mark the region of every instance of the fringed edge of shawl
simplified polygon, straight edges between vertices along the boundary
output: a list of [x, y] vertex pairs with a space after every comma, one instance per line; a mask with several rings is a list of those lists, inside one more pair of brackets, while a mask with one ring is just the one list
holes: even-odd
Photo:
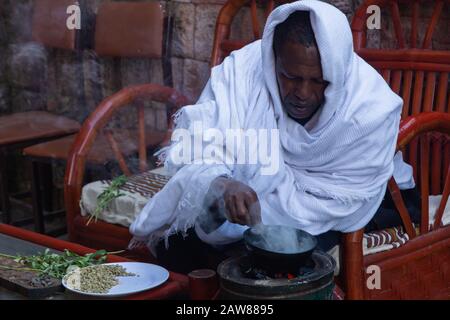
[[[173, 148], [174, 144], [172, 141], [168, 146], [162, 148], [156, 152], [155, 151], [154, 155], [157, 159], [157, 165], [159, 166], [163, 165], [167, 168], [167, 159], [171, 149]], [[174, 126], [174, 130], [178, 129], [182, 125], [181, 121], [180, 121], [183, 114], [184, 108], [185, 107], [183, 107], [173, 114], [172, 117], [173, 122]]]
[[177, 220], [169, 227], [165, 227], [152, 233], [147, 236], [143, 237], [134, 236], [129, 243], [128, 248], [130, 250], [136, 249], [140, 247], [147, 247], [154, 256], [157, 257], [156, 246], [162, 241], [164, 241], [165, 247], [167, 250], [169, 247], [169, 237], [176, 234], [180, 233], [184, 238], [187, 237], [187, 231], [195, 226], [197, 215], [193, 215], [193, 216], [186, 220], [183, 227], [179, 229], [179, 221]]

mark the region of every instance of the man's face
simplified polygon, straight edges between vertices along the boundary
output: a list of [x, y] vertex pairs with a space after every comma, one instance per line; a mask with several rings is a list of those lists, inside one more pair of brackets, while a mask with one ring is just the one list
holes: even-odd
[[287, 113], [295, 120], [303, 124], [304, 120], [309, 119], [318, 109], [323, 103], [325, 99], [324, 93], [328, 83], [323, 78], [319, 50], [314, 46], [307, 47], [297, 43], [288, 41], [284, 43], [276, 54], [276, 72], [282, 103]]

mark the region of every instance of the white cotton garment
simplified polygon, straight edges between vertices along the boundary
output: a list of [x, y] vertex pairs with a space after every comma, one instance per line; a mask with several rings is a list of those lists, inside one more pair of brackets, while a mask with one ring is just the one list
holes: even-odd
[[[279, 153], [279, 169], [272, 175], [261, 174], [264, 164], [231, 164], [212, 152], [207, 165], [203, 162], [179, 164], [175, 162], [176, 148], [180, 142], [175, 142], [164, 151], [166, 168], [176, 174], [163, 190], [150, 200], [130, 228], [137, 241], [145, 241], [151, 246], [160, 239], [195, 226], [199, 237], [204, 241], [213, 245], [220, 245], [239, 240], [246, 228], [227, 222], [213, 232], [205, 233], [195, 222], [208, 212], [203, 203], [210, 184], [217, 176], [225, 174], [250, 186], [255, 190], [261, 203], [263, 224], [288, 225], [317, 235], [332, 230], [351, 232], [364, 227], [371, 219], [382, 201], [388, 181], [394, 170], [394, 155], [399, 127], [402, 99], [391, 90], [382, 77], [353, 51], [352, 35], [346, 16], [335, 7], [321, 1], [305, 0], [279, 6], [269, 16], [262, 39], [234, 52], [220, 65], [212, 69], [211, 77], [197, 104], [184, 107], [177, 115], [175, 128], [185, 128], [195, 137], [194, 123], [200, 121], [204, 129], [215, 128], [224, 131], [229, 128], [252, 129], [262, 128], [279, 130], [278, 149], [269, 149], [269, 155], [273, 158]], [[324, 79], [330, 83], [325, 92], [325, 102], [313, 126], [307, 129], [287, 116], [282, 107], [275, 72], [275, 61], [272, 42], [275, 27], [297, 10], [309, 11], [321, 58]], [[213, 148], [228, 150], [230, 146], [217, 143]], [[254, 151], [264, 146], [259, 144]], [[402, 160], [397, 165], [405, 166]]]

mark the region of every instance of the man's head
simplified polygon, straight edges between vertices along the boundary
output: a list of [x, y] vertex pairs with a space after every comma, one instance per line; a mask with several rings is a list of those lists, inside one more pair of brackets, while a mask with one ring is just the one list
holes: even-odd
[[321, 63], [321, 59], [310, 20], [309, 12], [303, 11], [297, 11], [289, 16], [287, 20], [277, 26], [275, 29], [273, 45], [276, 61], [276, 74], [283, 106], [290, 117], [303, 125], [310, 119], [321, 106], [325, 99], [324, 93], [328, 83], [323, 78]]

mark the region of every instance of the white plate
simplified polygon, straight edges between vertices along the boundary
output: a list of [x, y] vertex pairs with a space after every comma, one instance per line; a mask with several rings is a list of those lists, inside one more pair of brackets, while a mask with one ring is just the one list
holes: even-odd
[[165, 268], [152, 264], [133, 262], [125, 262], [121, 263], [108, 263], [103, 265], [118, 265], [124, 267], [127, 272], [135, 274], [137, 276], [127, 277], [118, 277], [119, 284], [110, 289], [108, 293], [88, 293], [80, 291], [70, 286], [66, 281], [69, 274], [64, 277], [62, 283], [65, 288], [79, 294], [100, 297], [109, 297], [107, 298], [124, 296], [145, 291], [159, 286], [167, 281], [169, 277], [169, 273]]

